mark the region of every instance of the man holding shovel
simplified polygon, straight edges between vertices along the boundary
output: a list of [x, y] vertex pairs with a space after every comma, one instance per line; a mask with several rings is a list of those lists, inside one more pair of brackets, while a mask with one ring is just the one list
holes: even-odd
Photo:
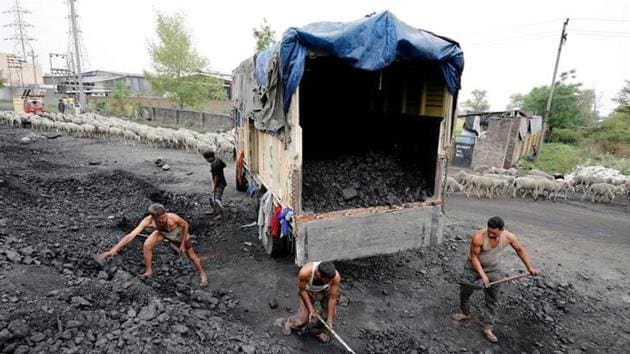
[[163, 205], [155, 203], [149, 206], [149, 216], [145, 217], [133, 231], [126, 235], [110, 250], [98, 256], [98, 261], [103, 262], [114, 256], [136, 237], [146, 228], [153, 228], [155, 229], [146, 240], [143, 247], [144, 259], [146, 270], [142, 275], [143, 278], [148, 278], [153, 275], [152, 260], [153, 248], [164, 239], [176, 245], [180, 253], [190, 259], [199, 273], [200, 277], [200, 286], [203, 287], [207, 286], [207, 275], [203, 268], [201, 261], [195, 252], [190, 241], [188, 232], [189, 226], [188, 222], [178, 215], [174, 213], [168, 213]]
[[[298, 284], [299, 306], [297, 313], [285, 319], [278, 319], [277, 324], [282, 326], [282, 332], [286, 335], [290, 335], [293, 330], [301, 329], [311, 323], [320, 320], [325, 319], [327, 329], [332, 330], [334, 319], [336, 312], [336, 306], [341, 278], [339, 273], [332, 262], [327, 261], [323, 262], [311, 262], [304, 265], [299, 272], [298, 277]], [[330, 342], [330, 336], [323, 331], [317, 331], [312, 328], [311, 333], [318, 339], [323, 342]], [[320, 303], [323, 312], [322, 317], [318, 317], [319, 315], [315, 307], [316, 302]]]
[[484, 291], [486, 308], [482, 313], [483, 333], [487, 340], [493, 343], [499, 342], [493, 332], [493, 323], [498, 301], [499, 285], [492, 282], [501, 281], [502, 275], [500, 267], [500, 256], [508, 245], [514, 249], [526, 268], [530, 275], [535, 276], [539, 274], [539, 270], [532, 266], [527, 252], [514, 234], [504, 229], [504, 222], [502, 218], [496, 216], [489, 219], [487, 223], [487, 228], [474, 233], [471, 240], [470, 254], [465, 266], [464, 276], [465, 280], [460, 285], [460, 312], [451, 316], [456, 320], [466, 320], [471, 318], [470, 311], [470, 298], [475, 289], [475, 282], [481, 282], [481, 287]]

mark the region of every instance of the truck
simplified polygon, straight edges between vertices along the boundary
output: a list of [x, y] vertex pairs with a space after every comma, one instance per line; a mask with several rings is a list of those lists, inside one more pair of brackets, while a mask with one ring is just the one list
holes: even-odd
[[[442, 192], [455, 119], [455, 110], [464, 63], [462, 49], [454, 40], [403, 23], [394, 15], [387, 11], [347, 23], [322, 22], [287, 30], [279, 43], [245, 60], [234, 70], [232, 87], [234, 108], [236, 175], [236, 187], [258, 197], [265, 196], [270, 202], [260, 203], [259, 237], [267, 253], [274, 255], [292, 253], [298, 266], [313, 261], [356, 259], [438, 244], [442, 241], [443, 218]], [[267, 220], [286, 217], [291, 232], [279, 234], [267, 225]]]
[[13, 101], [14, 111], [18, 113], [32, 113], [36, 114], [44, 111], [44, 105], [43, 100], [45, 96], [45, 92], [41, 92], [33, 89], [27, 89], [23, 91], [22, 95], [13, 97]]

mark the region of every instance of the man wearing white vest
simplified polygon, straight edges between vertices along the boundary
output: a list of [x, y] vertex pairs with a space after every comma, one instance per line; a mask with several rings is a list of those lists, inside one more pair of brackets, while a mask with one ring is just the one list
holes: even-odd
[[[298, 279], [299, 308], [297, 313], [284, 320], [282, 324], [282, 332], [286, 335], [290, 335], [293, 329], [300, 329], [312, 322], [317, 322], [317, 317], [318, 313], [314, 305], [318, 301], [322, 309], [322, 316], [326, 321], [329, 327], [332, 329], [336, 310], [336, 306], [341, 278], [339, 273], [332, 262], [311, 262], [304, 265], [299, 272]], [[312, 332], [320, 341], [327, 342], [330, 340], [330, 336], [324, 331], [318, 333]]]

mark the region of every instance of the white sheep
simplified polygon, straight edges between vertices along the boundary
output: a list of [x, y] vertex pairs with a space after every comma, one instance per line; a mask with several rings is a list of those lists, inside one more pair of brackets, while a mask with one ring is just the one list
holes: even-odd
[[459, 183], [457, 181], [454, 177], [450, 176], [447, 176], [445, 182], [445, 195], [447, 195], [451, 192], [462, 192], [464, 191], [464, 187]]
[[515, 198], [520, 191], [524, 191], [522, 198], [524, 199], [527, 194], [531, 194], [535, 201], [537, 199], [537, 195], [534, 193], [538, 185], [539, 179], [530, 177], [519, 177], [514, 180], [513, 185], [513, 190], [512, 197]]

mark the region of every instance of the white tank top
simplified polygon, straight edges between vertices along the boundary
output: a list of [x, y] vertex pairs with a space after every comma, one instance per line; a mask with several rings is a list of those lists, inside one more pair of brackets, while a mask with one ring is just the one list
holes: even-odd
[[319, 285], [315, 285], [313, 284], [314, 276], [315, 272], [317, 271], [318, 267], [321, 262], [313, 262], [313, 266], [310, 279], [309, 281], [306, 285], [306, 290], [312, 292], [321, 292], [326, 290], [329, 288], [329, 284]]

